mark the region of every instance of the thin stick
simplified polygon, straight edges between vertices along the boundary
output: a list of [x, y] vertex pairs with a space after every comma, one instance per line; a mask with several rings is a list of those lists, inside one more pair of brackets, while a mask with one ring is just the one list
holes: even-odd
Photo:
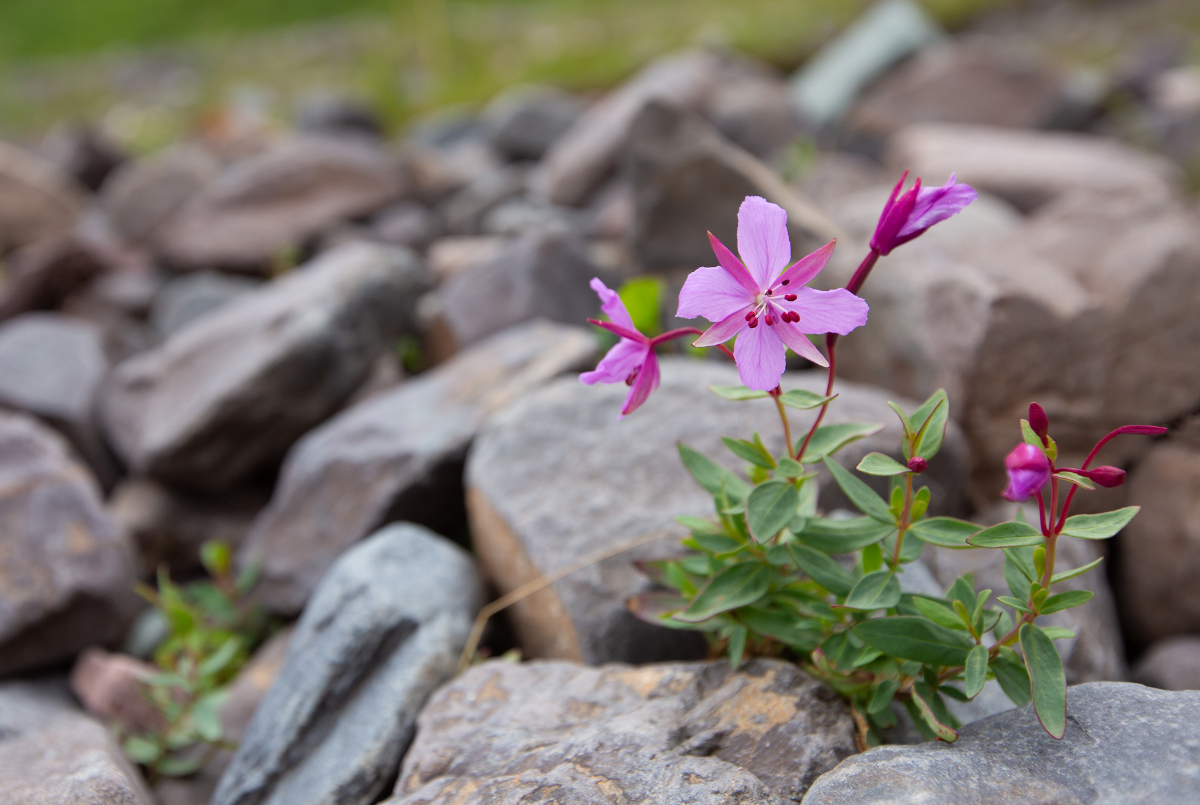
[[543, 575], [522, 585], [509, 593], [484, 606], [478, 614], [459, 660], [457, 672], [462, 673], [470, 664], [487, 623], [491, 617], [509, 606], [575, 572], [596, 563], [672, 535], [679, 537], [685, 536], [674, 529], [664, 528], [620, 543], [607, 549], [593, 553], [562, 567], [547, 575]]

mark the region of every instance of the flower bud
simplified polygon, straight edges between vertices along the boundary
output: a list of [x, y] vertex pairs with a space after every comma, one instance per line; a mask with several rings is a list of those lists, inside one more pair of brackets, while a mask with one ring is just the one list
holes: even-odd
[[924, 472], [927, 467], [927, 461], [925, 458], [918, 456], [914, 456], [909, 461], [907, 465], [908, 469], [913, 472], [918, 474]]
[[1088, 470], [1076, 470], [1078, 474], [1083, 476], [1105, 488], [1111, 488], [1119, 486], [1124, 483], [1126, 472], [1119, 468], [1107, 465]]
[[1002, 494], [1005, 499], [1015, 502], [1023, 502], [1035, 494], [1049, 481], [1051, 474], [1051, 464], [1043, 451], [1029, 444], [1020, 444], [1005, 459], [1006, 469], [1011, 482]]
[[1038, 403], [1031, 403], [1029, 407], [1028, 417], [1028, 421], [1032, 429], [1042, 440], [1044, 445], [1048, 436], [1049, 423], [1048, 418], [1043, 408]]

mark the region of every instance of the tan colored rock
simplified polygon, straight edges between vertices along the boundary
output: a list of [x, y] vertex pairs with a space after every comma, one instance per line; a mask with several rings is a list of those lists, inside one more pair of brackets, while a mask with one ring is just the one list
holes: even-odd
[[0, 319], [5, 319], [28, 311], [53, 309], [59, 307], [65, 299], [102, 273], [108, 266], [100, 253], [74, 234], [68, 233], [49, 236], [18, 249], [6, 257], [3, 282], [0, 286]]
[[496, 236], [458, 236], [442, 238], [433, 242], [430, 246], [426, 258], [428, 268], [435, 284], [441, 284], [475, 264], [494, 259], [507, 238]]
[[7, 143], [0, 142], [0, 253], [52, 236], [62, 234], [71, 228], [81, 212], [86, 192], [71, 176], [50, 162]]
[[1190, 635], [1173, 637], [1155, 643], [1138, 662], [1132, 676], [1133, 680], [1142, 684], [1168, 690], [1200, 690], [1200, 637]]
[[116, 231], [124, 238], [135, 244], [143, 244], [151, 241], [164, 224], [192, 197], [217, 176], [221, 168], [221, 161], [205, 148], [194, 144], [181, 144], [164, 150], [144, 159], [126, 162], [107, 179], [100, 197], [101, 205]]
[[80, 655], [72, 669], [70, 679], [71, 690], [90, 714], [108, 724], [116, 724], [125, 734], [136, 735], [160, 730], [166, 727], [166, 720], [145, 694], [144, 680], [161, 670], [155, 666], [127, 655], [112, 653], [93, 646]]

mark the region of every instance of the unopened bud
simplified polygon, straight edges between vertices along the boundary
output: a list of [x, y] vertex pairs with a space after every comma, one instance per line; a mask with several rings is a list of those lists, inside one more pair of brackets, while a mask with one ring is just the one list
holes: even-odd
[[909, 461], [907, 465], [908, 469], [913, 472], [918, 474], [924, 472], [927, 467], [927, 461], [925, 458], [918, 456], [914, 456]]
[[1029, 404], [1028, 421], [1032, 430], [1042, 439], [1045, 445], [1048, 434], [1049, 426], [1048, 418], [1043, 408], [1037, 402]]
[[1088, 470], [1082, 471], [1078, 471], [1079, 474], [1106, 488], [1111, 488], [1119, 486], [1124, 483], [1126, 472], [1119, 468], [1107, 465]]

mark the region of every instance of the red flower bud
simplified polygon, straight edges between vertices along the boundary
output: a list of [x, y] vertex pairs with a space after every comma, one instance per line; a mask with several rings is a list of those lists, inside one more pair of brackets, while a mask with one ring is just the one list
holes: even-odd
[[924, 458], [919, 456], [915, 456], [910, 459], [907, 465], [908, 469], [913, 472], [918, 474], [924, 472], [927, 467], [927, 460]]
[[1042, 439], [1045, 445], [1048, 435], [1049, 424], [1048, 418], [1043, 408], [1037, 402], [1029, 404], [1028, 421], [1033, 431]]
[[1119, 486], [1124, 483], [1126, 472], [1119, 468], [1107, 465], [1088, 470], [1075, 470], [1078, 474], [1083, 476], [1105, 488], [1111, 488]]

